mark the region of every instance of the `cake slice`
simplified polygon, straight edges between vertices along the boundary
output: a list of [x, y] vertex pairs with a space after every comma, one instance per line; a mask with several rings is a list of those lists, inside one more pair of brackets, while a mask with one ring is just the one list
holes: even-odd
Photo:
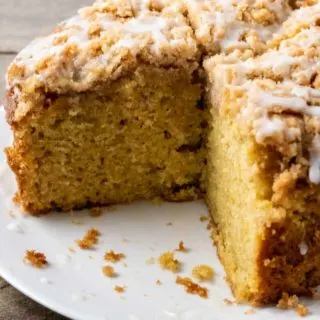
[[197, 46], [192, 30], [183, 14], [183, 8], [179, 2], [165, 1], [96, 1], [92, 6], [80, 10], [78, 15], [62, 23], [49, 36], [35, 40], [16, 57], [8, 71], [8, 88], [5, 105], [8, 120], [14, 132], [14, 146], [7, 149], [8, 162], [16, 175], [19, 189], [18, 198], [24, 209], [34, 215], [54, 210], [80, 209], [88, 206], [130, 202], [139, 199], [150, 199], [157, 197], [176, 201], [196, 199], [202, 194], [201, 176], [204, 165], [203, 128], [206, 124], [201, 99], [201, 75]]
[[320, 30], [318, 24], [320, 13], [320, 5], [311, 7], [295, 12], [272, 42], [273, 48], [261, 56], [244, 61], [240, 61], [236, 54], [229, 56], [223, 55], [207, 59], [204, 64], [208, 75], [209, 98], [211, 105], [212, 123], [208, 146], [207, 194], [206, 199], [216, 225], [214, 236], [220, 258], [226, 270], [227, 278], [238, 301], [249, 301], [255, 303], [276, 302], [284, 291], [290, 294], [310, 294], [312, 288], [320, 284], [320, 119], [320, 101], [319, 60]]

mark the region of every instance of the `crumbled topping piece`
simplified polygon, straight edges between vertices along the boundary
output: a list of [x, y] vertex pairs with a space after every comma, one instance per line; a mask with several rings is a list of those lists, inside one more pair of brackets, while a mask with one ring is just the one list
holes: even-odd
[[163, 283], [159, 280], [157, 280], [156, 283], [156, 285], [161, 285]]
[[116, 273], [113, 267], [108, 265], [106, 267], [105, 265], [102, 269], [103, 274], [107, 277], [115, 277], [116, 275]]
[[208, 298], [208, 289], [197, 284], [193, 282], [190, 278], [177, 276], [179, 277], [176, 278], [176, 283], [184, 286], [186, 290], [186, 292], [195, 295], [197, 295], [203, 298]]
[[192, 271], [192, 276], [201, 281], [209, 281], [213, 279], [215, 273], [212, 267], [211, 267], [207, 265], [199, 265], [195, 267], [194, 267]]
[[119, 285], [115, 286], [114, 290], [119, 293], [124, 293], [126, 289], [124, 286], [120, 286]]
[[99, 207], [94, 207], [90, 209], [90, 216], [93, 217], [97, 217], [101, 216], [102, 212], [102, 209]]
[[169, 270], [173, 272], [178, 272], [181, 268], [181, 264], [176, 258], [175, 260], [174, 253], [172, 252], [164, 252], [158, 259], [158, 261], [162, 269], [164, 269]]
[[42, 268], [48, 265], [48, 262], [44, 253], [38, 252], [34, 250], [27, 250], [25, 254], [24, 261], [26, 263], [28, 263], [37, 268]]
[[304, 317], [308, 315], [309, 313], [309, 309], [303, 304], [298, 304], [297, 308], [296, 306], [296, 311], [297, 315], [301, 316], [299, 317]]
[[306, 306], [299, 302], [299, 298], [295, 295], [290, 296], [288, 293], [284, 292], [283, 294], [282, 292], [282, 296], [277, 305], [277, 308], [284, 309], [295, 309], [297, 314], [298, 315], [302, 317], [306, 316], [309, 312], [308, 308]]
[[186, 252], [187, 250], [188, 249], [184, 246], [184, 242], [182, 241], [180, 241], [179, 244], [178, 249], [175, 250], [181, 252]]
[[107, 252], [104, 257], [105, 260], [113, 263], [119, 262], [121, 260], [125, 258], [125, 255], [122, 253], [116, 253], [112, 250], [108, 252]]
[[75, 249], [70, 247], [69, 249], [68, 247], [68, 251], [71, 253], [75, 253], [77, 251]]
[[208, 216], [201, 216], [199, 220], [202, 222], [204, 222], [210, 219], [209, 218]]
[[93, 228], [89, 230], [88, 230], [87, 234], [84, 236], [82, 240], [76, 240], [77, 245], [82, 249], [91, 249], [95, 246], [94, 245], [98, 243], [98, 239], [101, 234], [97, 229]]

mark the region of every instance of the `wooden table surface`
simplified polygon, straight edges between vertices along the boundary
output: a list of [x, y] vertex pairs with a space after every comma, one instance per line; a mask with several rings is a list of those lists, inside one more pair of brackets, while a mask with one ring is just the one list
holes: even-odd
[[[74, 14], [79, 7], [89, 4], [94, 0], [0, 0], [0, 102], [2, 99], [5, 88], [5, 83], [4, 79], [7, 66], [18, 52], [29, 42], [35, 37], [43, 35], [47, 33], [60, 21]], [[61, 320], [66, 319], [45, 308], [34, 302], [20, 293], [8, 284], [0, 277], [0, 320], [45, 320]]]

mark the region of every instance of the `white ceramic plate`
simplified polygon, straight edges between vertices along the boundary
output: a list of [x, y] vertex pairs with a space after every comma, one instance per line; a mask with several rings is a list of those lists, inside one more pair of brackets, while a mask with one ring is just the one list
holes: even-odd
[[[13, 177], [6, 164], [3, 149], [11, 140], [11, 133], [5, 122], [3, 109], [0, 113], [0, 214], [0, 275], [22, 292], [31, 298], [57, 312], [73, 319], [90, 320], [106, 319], [145, 320], [182, 320], [259, 319], [269, 319], [274, 316], [278, 319], [288, 319], [297, 318], [294, 311], [283, 311], [272, 308], [256, 309], [256, 314], [244, 315], [249, 306], [226, 306], [224, 299], [233, 299], [225, 282], [223, 269], [218, 260], [209, 233], [206, 229], [206, 223], [200, 222], [200, 216], [207, 214], [206, 208], [202, 202], [175, 204], [164, 204], [158, 206], [143, 202], [127, 206], [119, 206], [115, 212], [105, 210], [103, 215], [97, 218], [90, 217], [87, 210], [74, 214], [53, 214], [38, 218], [23, 215], [11, 200], [16, 188]], [[177, 248], [179, 241], [184, 241], [186, 247], [190, 248], [188, 253], [177, 252], [176, 256], [183, 264], [181, 275], [190, 277], [192, 268], [198, 264], [209, 264], [216, 270], [216, 277], [212, 283], [203, 283], [210, 291], [209, 298], [205, 299], [187, 294], [183, 288], [175, 283], [176, 275], [168, 271], [162, 271], [158, 264], [148, 264], [147, 260], [152, 257], [157, 258], [161, 253]], [[111, 279], [105, 277], [101, 270], [104, 264], [103, 254], [111, 249], [125, 254], [127, 259], [114, 265], [119, 277]], [[81, 238], [91, 226], [97, 228], [102, 234], [100, 241], [94, 250], [81, 250], [76, 247], [75, 240]], [[45, 253], [49, 262], [49, 267], [41, 270], [29, 266], [23, 263], [24, 254], [29, 248]], [[319, 302], [306, 301], [312, 313], [307, 319], [319, 319], [320, 313]], [[120, 294], [113, 290], [116, 285], [126, 285], [126, 293]], [[68, 251], [69, 247], [77, 249], [75, 253]], [[157, 280], [161, 281], [163, 285], [156, 285]], [[14, 216], [9, 215], [10, 210]]]

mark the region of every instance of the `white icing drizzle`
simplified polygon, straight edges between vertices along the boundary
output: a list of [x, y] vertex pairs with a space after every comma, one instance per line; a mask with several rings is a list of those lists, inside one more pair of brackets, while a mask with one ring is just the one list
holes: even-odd
[[310, 163], [309, 174], [309, 178], [312, 183], [319, 184], [320, 182], [320, 136], [316, 135], [313, 140], [312, 143], [310, 150], [309, 149], [310, 155]]

